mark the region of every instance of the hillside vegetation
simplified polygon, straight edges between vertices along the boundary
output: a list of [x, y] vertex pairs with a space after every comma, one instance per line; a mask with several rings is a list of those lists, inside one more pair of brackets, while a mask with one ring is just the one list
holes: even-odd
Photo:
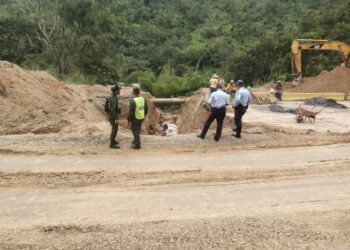
[[[143, 88], [158, 96], [168, 96], [185, 95], [198, 88], [206, 85], [211, 74], [215, 72], [223, 76], [227, 80], [241, 78], [251, 84], [277, 79], [290, 79], [291, 68], [290, 45], [294, 38], [311, 38], [334, 39], [350, 43], [350, 1], [346, 0], [215, 0], [179, 0], [175, 1], [161, 0], [0, 0], [0, 59], [16, 63], [26, 68], [47, 70], [62, 79], [73, 82], [87, 82], [103, 84], [110, 82], [141, 83]], [[341, 61], [335, 53], [320, 53], [306, 52], [303, 57], [305, 76], [318, 74], [323, 70], [330, 70]]]

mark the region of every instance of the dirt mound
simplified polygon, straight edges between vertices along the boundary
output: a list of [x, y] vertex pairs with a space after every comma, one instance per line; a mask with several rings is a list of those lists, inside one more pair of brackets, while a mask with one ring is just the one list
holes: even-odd
[[[261, 93], [263, 92], [270, 93], [271, 89], [274, 90], [276, 86], [276, 83], [272, 81], [261, 86], [253, 88], [253, 92], [257, 92]], [[290, 82], [283, 82], [283, 89], [288, 89], [296, 87]]]
[[178, 118], [178, 125], [180, 133], [185, 133], [193, 131], [197, 129], [202, 128], [204, 122], [207, 118], [209, 113], [202, 106], [203, 100], [208, 100], [209, 96], [209, 90], [204, 88], [197, 91], [190, 97], [186, 97], [185, 105], [183, 104], [181, 109], [175, 113]]
[[[1, 109], [0, 118], [1, 122], [0, 127], [0, 134], [46, 133], [67, 132], [91, 132], [105, 130], [109, 130], [109, 126], [106, 115], [103, 109], [104, 97], [110, 95], [110, 86], [107, 87], [98, 85], [93, 86], [87, 85], [80, 85], [64, 84], [53, 77], [46, 72], [25, 70], [11, 63], [4, 61], [0, 61], [0, 105]], [[132, 97], [132, 92], [131, 88], [123, 88], [121, 92], [122, 118], [126, 118], [128, 107], [128, 100]], [[151, 110], [150, 115], [146, 120], [145, 127], [156, 119], [157, 115], [157, 111], [152, 104], [148, 102]], [[143, 93], [148, 101], [151, 97], [148, 93]], [[126, 121], [122, 126], [127, 127]]]
[[[106, 97], [110, 95], [110, 86], [92, 85], [82, 85], [66, 84], [59, 81], [46, 72], [25, 70], [9, 62], [0, 61], [0, 105], [1, 109], [0, 118], [2, 122], [0, 125], [0, 134], [16, 134], [33, 133], [37, 134], [58, 133], [74, 133], [72, 132], [90, 133], [102, 131], [109, 131], [110, 127], [107, 117], [104, 111], [103, 106]], [[202, 103], [209, 98], [209, 89], [200, 89], [189, 97], [184, 97], [185, 102], [179, 110], [165, 114], [168, 117], [177, 116], [178, 122], [179, 133], [189, 133], [202, 128], [204, 122], [207, 118], [209, 113], [204, 109]], [[146, 92], [141, 92], [149, 107], [149, 113], [145, 120], [142, 130], [146, 135], [151, 124], [155, 129], [157, 134], [161, 134], [161, 127], [159, 126], [160, 114], [165, 113], [150, 101], [154, 96]], [[128, 87], [123, 87], [119, 98], [122, 111], [120, 125], [121, 129], [126, 128], [128, 124], [126, 120], [128, 112], [129, 100], [132, 96], [132, 88]], [[225, 125], [230, 122], [229, 117], [225, 121]]]
[[318, 93], [337, 92], [342, 93], [346, 93], [350, 92], [350, 69], [348, 68], [340, 66], [329, 72], [325, 71], [319, 75], [315, 77], [305, 78], [303, 79], [303, 83], [293, 88], [288, 89], [289, 92], [303, 92]]
[[258, 96], [253, 93], [252, 96], [252, 103], [255, 104], [271, 104], [275, 102], [271, 99], [271, 98], [269, 94], [267, 94], [264, 96]]
[[38, 72], [26, 71], [15, 65], [1, 60], [0, 65], [0, 86], [1, 91], [0, 100], [1, 112], [0, 117], [1, 121], [0, 130], [0, 134], [6, 134], [13, 133], [13, 134], [30, 132], [37, 133], [42, 133], [57, 132], [71, 123], [64, 114], [72, 109], [71, 104], [73, 97], [72, 91], [64, 85], [46, 73]]

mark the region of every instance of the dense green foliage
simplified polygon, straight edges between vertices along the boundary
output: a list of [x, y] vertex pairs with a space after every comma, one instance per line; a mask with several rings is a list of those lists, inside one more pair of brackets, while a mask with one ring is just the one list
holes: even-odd
[[[334, 39], [350, 43], [350, 0], [344, 0], [203, 0], [199, 1], [189, 0], [16, 0], [0, 0], [0, 59], [11, 61], [28, 68], [48, 70], [62, 79], [75, 82], [96, 82], [102, 84], [119, 81], [129, 83], [140, 82], [143, 88], [158, 96], [173, 96], [187, 94], [201, 86], [206, 86], [211, 73], [217, 73], [227, 80], [241, 78], [252, 84], [280, 78], [290, 79], [291, 67], [290, 45], [294, 38], [311, 38]], [[325, 69], [330, 69], [340, 62], [340, 58], [331, 53], [317, 53], [307, 52], [303, 55], [305, 75], [314, 75]]]

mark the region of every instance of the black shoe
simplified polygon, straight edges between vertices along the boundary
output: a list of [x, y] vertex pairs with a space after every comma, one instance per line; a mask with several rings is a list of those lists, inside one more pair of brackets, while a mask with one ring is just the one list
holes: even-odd
[[236, 134], [233, 134], [231, 135], [237, 138], [241, 138], [241, 136]]
[[114, 149], [118, 149], [121, 147], [117, 144], [112, 144], [111, 143], [110, 148]]
[[197, 134], [197, 137], [203, 140], [205, 139], [199, 134], [198, 136]]
[[134, 144], [130, 147], [133, 149], [141, 149], [141, 146], [140, 145], [136, 145]]

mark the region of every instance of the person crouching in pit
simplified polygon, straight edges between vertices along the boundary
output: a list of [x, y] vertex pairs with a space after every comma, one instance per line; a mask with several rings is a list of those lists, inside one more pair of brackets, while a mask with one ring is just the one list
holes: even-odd
[[208, 103], [210, 103], [211, 107], [211, 112], [207, 120], [204, 125], [202, 132], [197, 137], [204, 139], [208, 131], [211, 124], [215, 119], [217, 123], [216, 133], [214, 137], [214, 141], [219, 141], [222, 132], [223, 122], [226, 115], [226, 107], [229, 103], [227, 102], [229, 101], [228, 97], [226, 93], [222, 91], [223, 86], [219, 83], [217, 86], [217, 91], [212, 93], [209, 98]]

